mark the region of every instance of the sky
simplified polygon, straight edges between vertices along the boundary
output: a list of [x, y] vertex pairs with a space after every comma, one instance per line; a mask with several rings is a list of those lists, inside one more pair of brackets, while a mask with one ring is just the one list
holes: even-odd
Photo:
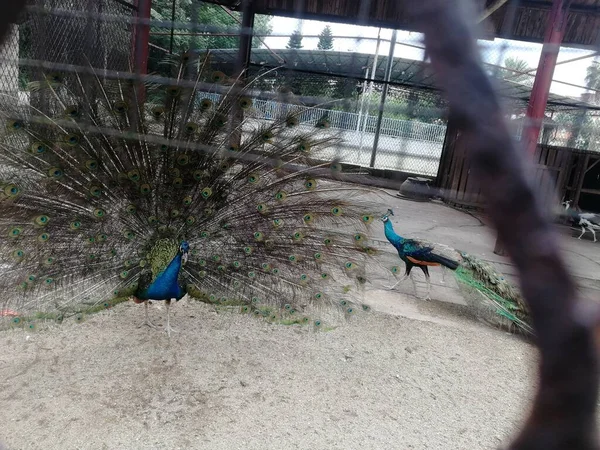
[[[353, 51], [375, 54], [377, 43], [377, 37], [379, 29], [375, 27], [364, 27], [353, 25], [294, 19], [285, 17], [274, 17], [271, 23], [273, 28], [272, 35], [264, 40], [266, 44], [270, 49], [284, 49], [293, 30], [300, 28], [303, 35], [318, 35], [327, 24], [331, 27], [334, 38], [334, 51]], [[536, 68], [539, 61], [542, 45], [524, 42], [501, 39], [496, 39], [492, 41], [480, 40], [480, 46], [484, 61], [493, 64], [502, 65], [507, 57], [517, 57], [526, 61], [530, 68]], [[593, 60], [593, 56], [578, 61], [556, 66], [551, 92], [559, 95], [580, 98], [581, 94], [586, 92], [585, 85], [586, 70]], [[423, 60], [423, 51], [403, 44], [422, 46], [422, 34], [405, 31], [399, 31], [397, 35], [397, 44], [394, 51], [394, 56], [410, 59]], [[592, 50], [587, 50], [565, 47], [561, 47], [558, 62], [592, 54]], [[380, 42], [379, 55], [388, 55], [392, 29], [381, 29], [381, 39], [388, 39], [388, 42]], [[308, 38], [304, 37], [302, 43], [304, 49], [317, 49], [318, 38]], [[350, 36], [363, 37], [363, 39], [345, 38]], [[579, 87], [567, 85], [560, 82], [568, 83]]]

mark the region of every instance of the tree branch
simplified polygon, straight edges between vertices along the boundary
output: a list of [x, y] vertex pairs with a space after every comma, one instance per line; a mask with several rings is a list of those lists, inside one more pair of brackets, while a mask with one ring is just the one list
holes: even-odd
[[476, 23], [462, 0], [422, 0], [411, 3], [413, 16], [424, 33], [427, 52], [437, 73], [439, 82], [449, 101], [453, 116], [457, 118], [470, 144], [473, 167], [482, 181], [482, 189], [489, 205], [489, 214], [506, 249], [519, 271], [522, 290], [530, 308], [541, 356], [539, 386], [531, 413], [522, 430], [510, 448], [514, 450], [598, 449], [596, 422], [596, 405], [598, 393], [598, 360], [593, 331], [598, 317], [597, 310], [578, 299], [574, 282], [559, 251], [558, 239], [551, 225], [546, 219], [533, 187], [528, 180], [523, 151], [518, 151], [511, 138], [497, 98], [480, 60], [471, 23]]

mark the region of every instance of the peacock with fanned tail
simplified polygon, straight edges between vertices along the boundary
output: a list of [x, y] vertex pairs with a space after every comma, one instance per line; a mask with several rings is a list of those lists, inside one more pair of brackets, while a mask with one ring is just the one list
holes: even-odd
[[319, 315], [325, 306], [345, 317], [360, 308], [366, 261], [375, 252], [367, 245], [367, 229], [374, 219], [360, 199], [360, 189], [334, 181], [343, 177], [341, 164], [316, 158], [317, 152], [333, 143], [327, 124], [302, 125], [299, 119], [304, 109], [298, 106], [267, 121], [253, 106], [253, 80], [232, 79], [211, 68], [208, 59], [188, 52], [171, 63], [175, 76], [168, 86], [147, 83], [142, 90], [132, 76], [113, 79], [78, 73], [47, 73], [31, 86], [32, 96], [42, 94], [41, 106], [21, 105], [6, 96], [0, 109], [6, 129], [0, 145], [0, 265], [2, 269], [0, 311], [19, 320], [80, 316], [131, 297], [145, 305], [145, 325], [154, 326], [149, 318], [148, 300], [166, 301], [166, 332], [171, 333], [169, 305], [185, 295], [218, 305], [235, 306], [269, 320], [290, 320], [321, 325]]

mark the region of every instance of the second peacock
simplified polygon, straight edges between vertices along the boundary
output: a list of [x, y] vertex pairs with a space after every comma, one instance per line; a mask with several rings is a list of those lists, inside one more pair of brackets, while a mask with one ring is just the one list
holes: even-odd
[[66, 317], [132, 296], [146, 306], [146, 324], [153, 326], [148, 316], [147, 300], [167, 301], [166, 332], [171, 333], [169, 310], [170, 302], [186, 295], [220, 305], [235, 305], [262, 317], [301, 317], [319, 324], [324, 305], [346, 317], [361, 304], [361, 288], [365, 281], [365, 261], [373, 254], [367, 243], [367, 231], [374, 217], [359, 200], [360, 189], [330, 180], [341, 175], [341, 164], [314, 158], [315, 152], [331, 144], [331, 137], [321, 125], [301, 126], [299, 108], [268, 121], [253, 111], [252, 80], [244, 85], [211, 68], [207, 60], [187, 53], [172, 63], [175, 79], [168, 85], [147, 85], [145, 93], [130, 79], [102, 77], [75, 72], [47, 73], [31, 86], [33, 98], [41, 93], [41, 104], [16, 105], [13, 99], [3, 98], [5, 130], [0, 146], [0, 265], [2, 269], [0, 309], [15, 311], [21, 317]]

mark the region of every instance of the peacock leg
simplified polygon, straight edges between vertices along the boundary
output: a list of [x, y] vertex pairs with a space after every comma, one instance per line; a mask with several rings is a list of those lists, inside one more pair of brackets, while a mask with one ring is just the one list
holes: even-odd
[[592, 226], [589, 226], [589, 229], [592, 233], [594, 238], [594, 242], [597, 242], [596, 235], [596, 234]]
[[145, 316], [145, 320], [138, 328], [142, 327], [143, 326], [147, 326], [151, 328], [157, 328], [157, 326], [150, 321], [149, 316], [148, 300], [145, 300], [144, 302]]
[[166, 300], [167, 321], [166, 324], [166, 331], [169, 337], [171, 336], [171, 332], [176, 332], [178, 331], [170, 327], [170, 310], [171, 300]]
[[582, 239], [580, 238], [584, 235], [585, 231], [585, 227], [583, 226], [581, 226], [582, 232], [578, 238], [578, 239]]
[[417, 285], [415, 280], [411, 273], [409, 276], [410, 276], [411, 282], [412, 282], [415, 295], [415, 297], [419, 298], [418, 294]]
[[388, 290], [393, 290], [397, 285], [406, 280], [409, 276], [410, 275], [404, 275], [403, 277], [392, 286], [391, 287], [387, 287]]
[[430, 291], [431, 291], [431, 287], [430, 276], [427, 274], [425, 278], [426, 278], [427, 286], [427, 294], [425, 298], [425, 300], [431, 300]]

